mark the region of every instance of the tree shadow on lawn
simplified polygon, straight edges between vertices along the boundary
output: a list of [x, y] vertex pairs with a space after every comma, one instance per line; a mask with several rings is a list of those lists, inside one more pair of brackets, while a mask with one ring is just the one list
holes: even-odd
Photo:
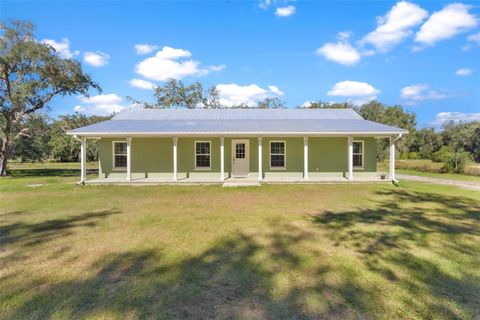
[[[474, 318], [480, 311], [479, 304], [480, 281], [475, 271], [478, 266], [479, 249], [471, 240], [478, 235], [479, 210], [477, 204], [467, 198], [398, 191], [384, 191], [379, 193], [380, 199], [372, 208], [349, 212], [327, 212], [313, 216], [311, 224], [299, 225], [272, 220], [268, 229], [250, 233], [238, 232], [217, 241], [204, 251], [193, 255], [168, 255], [159, 248], [141, 249], [111, 254], [101, 257], [74, 279], [58, 281], [37, 277], [22, 284], [18, 294], [23, 296], [11, 298], [20, 302], [6, 314], [6, 318], [111, 318], [218, 319], [247, 318], [277, 319], [416, 318]], [[414, 250], [425, 250], [454, 264], [456, 256], [462, 256], [465, 266], [459, 265], [454, 275], [428, 256], [422, 256]], [[37, 225], [28, 227], [29, 230], [51, 229]], [[425, 210], [425, 201], [438, 204]], [[403, 203], [414, 204], [409, 209], [403, 208]], [[337, 246], [324, 251], [332, 242]], [[441, 242], [439, 246], [434, 246], [433, 239]], [[390, 297], [389, 289], [394, 289], [395, 295]], [[328, 239], [320, 238], [319, 234], [326, 234]], [[18, 293], [9, 291], [10, 297]], [[353, 251], [353, 257], [346, 251]]]
[[[117, 210], [103, 210], [105, 211], [93, 212], [89, 212], [73, 216], [70, 216], [63, 219], [55, 219], [43, 221], [36, 223], [26, 223], [20, 222], [4, 225], [0, 225], [0, 249], [5, 246], [17, 243], [21, 243], [22, 246], [32, 246], [36, 244], [54, 240], [58, 238], [65, 237], [71, 234], [74, 228], [81, 227], [94, 227], [100, 219], [103, 219], [111, 215], [121, 213]], [[20, 215], [22, 212], [17, 211], [10, 213], [14, 215]], [[8, 212], [6, 215], [10, 215]]]
[[[393, 282], [398, 282], [410, 295], [408, 303], [417, 315], [427, 318], [450, 318], [448, 319], [480, 316], [480, 274], [479, 270], [480, 252], [479, 238], [480, 234], [480, 204], [474, 200], [464, 197], [448, 196], [432, 193], [401, 191], [394, 190], [377, 192], [381, 198], [369, 208], [343, 212], [326, 212], [313, 216], [313, 222], [324, 229], [337, 247], [353, 250], [370, 270]], [[467, 314], [458, 313], [463, 308]]]
[[[80, 169], [56, 168], [43, 168], [41, 169], [13, 169], [9, 170], [9, 175], [12, 177], [17, 178], [40, 177], [67, 177], [80, 176]], [[87, 169], [87, 174], [98, 174], [98, 169]]]
[[[54, 318], [83, 318], [91, 316], [99, 317], [181, 319], [231, 319], [242, 318], [281, 319], [356, 318], [365, 317], [373, 308], [375, 292], [382, 289], [360, 284], [354, 273], [346, 272], [342, 281], [333, 285], [327, 281], [327, 276], [331, 271], [329, 264], [321, 264], [307, 270], [302, 270], [302, 256], [295, 248], [308, 238], [303, 229], [290, 226], [277, 226], [274, 232], [259, 240], [257, 236], [238, 233], [223, 239], [200, 254], [176, 260], [167, 259], [159, 249], [148, 249], [107, 255], [93, 264], [89, 270], [93, 275], [73, 281], [50, 283], [38, 280], [32, 281], [26, 291], [35, 293], [9, 316], [15, 318]], [[310, 274], [310, 281], [298, 283], [289, 278], [301, 271]], [[286, 282], [283, 292], [275, 292], [282, 281]]]

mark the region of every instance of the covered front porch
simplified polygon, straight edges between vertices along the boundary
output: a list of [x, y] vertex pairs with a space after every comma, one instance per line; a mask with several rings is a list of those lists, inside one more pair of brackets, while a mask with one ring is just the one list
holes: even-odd
[[183, 184], [187, 185], [204, 184], [222, 184], [225, 186], [257, 186], [261, 183], [270, 184], [275, 184], [279, 183], [284, 184], [327, 183], [354, 183], [389, 182], [387, 175], [382, 177], [380, 173], [364, 174], [363, 173], [356, 175], [354, 180], [348, 179], [341, 174], [331, 173], [333, 174], [313, 175], [307, 181], [302, 177], [289, 176], [283, 177], [266, 177], [259, 181], [255, 176], [237, 177], [228, 177], [223, 180], [213, 177], [200, 177], [196, 176], [190, 177], [184, 177], [175, 181], [169, 178], [155, 177], [141, 177], [133, 178], [129, 181], [120, 176], [116, 176], [96, 178], [83, 181], [86, 184], [98, 185], [105, 184], [133, 185], [168, 184]]
[[[395, 181], [395, 142], [398, 137], [390, 135], [390, 161], [389, 172], [376, 172], [376, 139], [385, 137], [345, 136], [247, 137], [130, 137], [76, 137], [81, 143], [81, 183], [95, 184], [196, 184], [255, 185], [262, 183], [339, 183]], [[99, 139], [99, 178], [86, 180], [85, 162], [88, 139]]]

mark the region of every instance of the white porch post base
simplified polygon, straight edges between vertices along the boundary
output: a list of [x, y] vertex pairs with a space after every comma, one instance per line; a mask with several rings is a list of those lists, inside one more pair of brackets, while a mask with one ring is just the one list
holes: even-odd
[[308, 137], [304, 137], [304, 180], [308, 180], [309, 179], [308, 174]]
[[389, 166], [389, 176], [390, 180], [394, 182], [396, 181], [395, 176], [395, 139], [394, 137], [390, 137], [390, 147]]
[[262, 162], [263, 160], [262, 155], [263, 151], [262, 144], [262, 137], [258, 137], [258, 181], [262, 181], [263, 179], [263, 173]]
[[176, 137], [174, 137], [173, 140], [173, 181], [177, 181], [177, 142], [178, 138]]
[[348, 178], [349, 180], [353, 180], [353, 139], [352, 137], [348, 137]]
[[127, 175], [126, 179], [127, 181], [131, 181], [131, 142], [132, 138], [131, 137], [127, 137]]
[[224, 171], [225, 165], [224, 146], [224, 137], [221, 137], [220, 140], [220, 153], [221, 161], [220, 172], [220, 179], [221, 181], [225, 180], [225, 175]]

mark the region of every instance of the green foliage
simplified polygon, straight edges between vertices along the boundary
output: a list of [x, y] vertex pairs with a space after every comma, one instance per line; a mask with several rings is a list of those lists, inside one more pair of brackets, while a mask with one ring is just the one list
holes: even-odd
[[[64, 162], [78, 161], [80, 152], [80, 143], [71, 136], [66, 135], [66, 132], [76, 128], [93, 124], [110, 119], [111, 116], [106, 117], [94, 116], [89, 117], [78, 113], [67, 115], [60, 116], [58, 120], [53, 122], [51, 129], [51, 138], [48, 144], [51, 150], [51, 157], [59, 161]], [[90, 141], [87, 144], [87, 161], [92, 161], [97, 160], [98, 154], [97, 145], [96, 141]]]
[[321, 109], [323, 108], [336, 109], [350, 108], [353, 109], [354, 107], [351, 103], [347, 102], [340, 103], [336, 102], [313, 101], [312, 101], [311, 100], [307, 106], [297, 106], [297, 108]]
[[421, 159], [431, 159], [433, 154], [434, 153], [439, 150], [443, 143], [441, 134], [437, 133], [434, 128], [423, 128], [420, 130], [416, 131], [410, 150], [418, 153]]
[[406, 152], [402, 152], [404, 153], [401, 153], [400, 159], [403, 160], [407, 160], [408, 158], [408, 153]]
[[154, 96], [156, 100], [156, 105], [146, 105], [147, 107], [162, 108], [178, 107], [191, 109], [200, 108], [218, 108], [220, 107], [218, 90], [213, 86], [205, 91], [201, 83], [197, 82], [186, 86], [181, 80], [168, 79], [163, 86], [159, 86], [155, 88]]
[[446, 162], [448, 157], [448, 154], [452, 153], [452, 148], [444, 145], [436, 152], [432, 154], [432, 158], [431, 160], [435, 162]]
[[465, 167], [470, 160], [471, 162], [471, 156], [468, 152], [464, 151], [453, 151], [455, 152], [450, 152], [445, 154], [446, 157], [445, 162], [445, 166], [448, 172], [451, 173], [463, 173]]
[[285, 102], [278, 98], [270, 98], [268, 97], [258, 102], [257, 107], [257, 108], [262, 109], [279, 109], [286, 108], [285, 103]]
[[[387, 106], [377, 101], [372, 101], [355, 108], [355, 109], [364, 119], [398, 127], [408, 130], [409, 134], [397, 142], [397, 149], [402, 153], [408, 153], [414, 137], [415, 136], [416, 116], [414, 113], [410, 113], [406, 111], [400, 106]], [[380, 162], [382, 162], [388, 157], [388, 149], [389, 143], [388, 139], [383, 139], [377, 141], [377, 157]]]
[[419, 159], [418, 158], [418, 154], [415, 152], [410, 152], [408, 155], [408, 159], [415, 160]]
[[25, 117], [17, 127], [17, 132], [19, 128], [27, 128], [17, 135], [13, 142], [12, 157], [19, 159], [23, 162], [30, 161], [38, 161], [44, 159], [49, 155], [50, 151], [48, 143], [50, 139], [50, 119], [45, 114], [32, 114]]
[[2, 141], [0, 152], [0, 175], [6, 175], [7, 160], [12, 154], [12, 144], [17, 135], [29, 128], [20, 128], [16, 134], [16, 127], [24, 123], [25, 117], [41, 109], [45, 109], [54, 97], [76, 94], [87, 95], [90, 88], [100, 89], [97, 83], [93, 82], [90, 76], [84, 73], [79, 62], [71, 59], [65, 59], [59, 56], [53, 47], [39, 42], [35, 40], [34, 29], [31, 23], [20, 21], [13, 21], [8, 25], [0, 21], [0, 76], [2, 80], [0, 84], [0, 111], [2, 119], [0, 128]]

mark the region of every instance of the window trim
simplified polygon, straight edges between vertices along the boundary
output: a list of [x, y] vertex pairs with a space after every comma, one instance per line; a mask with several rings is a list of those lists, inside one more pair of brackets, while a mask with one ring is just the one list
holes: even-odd
[[[269, 164], [270, 170], [286, 170], [287, 166], [287, 148], [286, 141], [284, 140], [270, 140], [269, 143]], [[271, 147], [272, 143], [277, 143], [280, 142], [284, 144], [284, 155], [283, 153], [284, 159], [284, 166], [280, 167], [281, 166], [272, 166], [272, 158], [271, 160], [272, 152]], [[273, 154], [276, 155], [281, 155], [279, 154]]]
[[[212, 145], [211, 141], [205, 140], [195, 140], [194, 143], [194, 166], [195, 170], [202, 171], [208, 171], [212, 169]], [[209, 165], [208, 167], [197, 167], [197, 149], [196, 147], [197, 143], [208, 143], [209, 145], [209, 151], [210, 151], [208, 155], [210, 156]], [[205, 154], [199, 154], [202, 155], [207, 155]]]
[[[114, 140], [116, 141], [112, 141], [112, 170], [119, 170], [117, 171], [127, 170], [128, 164], [124, 167], [117, 167], [115, 161], [115, 156], [117, 155], [121, 155], [123, 156], [123, 154], [116, 154], [115, 151], [115, 144], [118, 143], [123, 143], [128, 144], [128, 142], [126, 141], [118, 140]], [[128, 150], [124, 155], [127, 159], [126, 160], [128, 163]]]
[[[364, 140], [353, 140], [352, 143], [352, 161], [353, 169], [363, 170], [365, 165], [364, 160], [365, 150], [364, 146], [365, 146]], [[353, 156], [360, 154], [361, 154], [362, 164], [362, 166], [354, 166], [353, 163]], [[353, 143], [359, 143], [361, 144], [362, 152], [360, 153], [354, 153]]]

